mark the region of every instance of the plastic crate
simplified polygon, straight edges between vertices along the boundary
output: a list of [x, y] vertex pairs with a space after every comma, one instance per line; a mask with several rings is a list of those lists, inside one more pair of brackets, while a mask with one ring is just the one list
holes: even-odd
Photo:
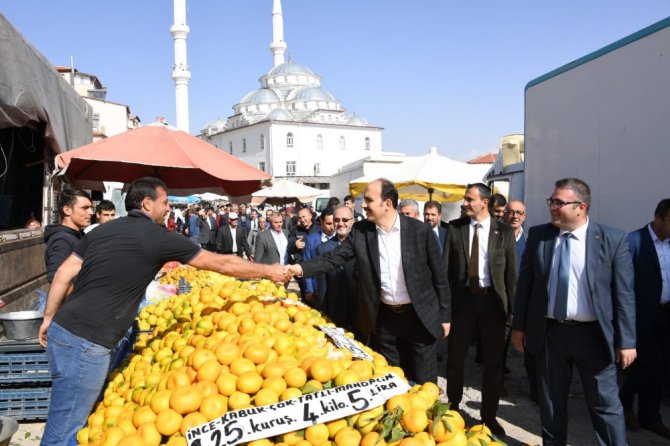
[[44, 383], [51, 382], [51, 375], [47, 356], [45, 352], [20, 352], [18, 353], [0, 353], [0, 387], [8, 385], [13, 385], [27, 383]]
[[44, 420], [47, 416], [50, 398], [51, 388], [22, 388], [18, 389], [12, 388], [4, 388], [0, 390], [0, 416], [5, 416], [13, 418], [17, 420]]

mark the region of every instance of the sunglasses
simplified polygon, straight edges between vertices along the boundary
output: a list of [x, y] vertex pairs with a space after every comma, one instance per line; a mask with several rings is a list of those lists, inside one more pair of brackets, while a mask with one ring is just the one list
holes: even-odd
[[334, 223], [338, 223], [340, 222], [347, 223], [352, 220], [354, 219], [352, 218], [335, 218], [333, 219]]

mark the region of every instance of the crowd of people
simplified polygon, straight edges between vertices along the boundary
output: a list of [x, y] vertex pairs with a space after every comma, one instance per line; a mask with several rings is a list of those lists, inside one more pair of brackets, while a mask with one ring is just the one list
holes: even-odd
[[[483, 183], [467, 185], [460, 218], [447, 223], [442, 220], [442, 205], [435, 200], [424, 203], [422, 219], [418, 202], [399, 199], [398, 189], [383, 178], [367, 184], [362, 201], [364, 216], [354, 210], [354, 197], [333, 198], [319, 216], [308, 207], [263, 211], [241, 204], [169, 209], [166, 186], [154, 178], [143, 178], [132, 184], [125, 201], [130, 216], [109, 221], [109, 210], [100, 204], [95, 208], [100, 226], [82, 235], [93, 214], [91, 199], [83, 191], [69, 190], [58, 201], [62, 224], [46, 226], [46, 260], [51, 287], [39, 339], [46, 348], [56, 378], [43, 444], [57, 438], [69, 438], [84, 421], [101, 388], [110, 349], [128, 327], [147, 284], [166, 260], [174, 260], [238, 277], [265, 277], [284, 283], [295, 277], [303, 300], [385, 356], [390, 363], [402, 367], [410, 381], [437, 381], [437, 376], [446, 376], [446, 394], [452, 409], [459, 410], [463, 395], [465, 361], [470, 346], [477, 345], [477, 360], [483, 364], [481, 419], [498, 437], [506, 434], [496, 417], [504, 386], [505, 362], [510, 344], [524, 354], [530, 397], [539, 404], [544, 445], [566, 445], [568, 424], [567, 401], [574, 366], [578, 371], [599, 445], [626, 445], [626, 429], [644, 428], [670, 440], [670, 432], [659, 416], [670, 354], [670, 198], [659, 201], [651, 223], [630, 234], [590, 220], [591, 192], [588, 185], [575, 177], [559, 180], [547, 201], [549, 223], [524, 230], [525, 204], [494, 193]], [[83, 318], [92, 303], [115, 317]], [[63, 346], [80, 351], [68, 365], [59, 360]], [[617, 384], [617, 375], [626, 374], [621, 389]], [[97, 357], [93, 372], [87, 354]], [[636, 395], [638, 411], [632, 406]]]

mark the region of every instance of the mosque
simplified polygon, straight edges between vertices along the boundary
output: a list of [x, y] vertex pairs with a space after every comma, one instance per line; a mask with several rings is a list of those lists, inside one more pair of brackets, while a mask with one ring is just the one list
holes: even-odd
[[233, 106], [234, 114], [226, 120], [214, 120], [206, 125], [199, 137], [242, 160], [267, 172], [277, 179], [289, 179], [321, 189], [328, 189], [330, 185], [330, 176], [336, 174], [341, 167], [363, 158], [382, 154], [382, 128], [369, 125], [366, 119], [354, 113], [348, 114], [340, 101], [321, 86], [321, 77], [304, 65], [285, 60], [286, 44], [283, 34], [283, 20], [281, 0], [273, 0], [271, 51], [273, 55], [273, 66], [268, 73], [260, 77], [260, 88], [245, 95], [240, 102]]

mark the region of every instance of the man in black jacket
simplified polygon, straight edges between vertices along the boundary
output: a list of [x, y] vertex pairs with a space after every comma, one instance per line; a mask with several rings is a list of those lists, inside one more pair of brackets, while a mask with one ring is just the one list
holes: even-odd
[[355, 223], [348, 237], [334, 250], [307, 262], [291, 266], [288, 273], [299, 276], [311, 276], [323, 273], [344, 264], [351, 259], [356, 259], [358, 266], [356, 326], [362, 336], [371, 340], [374, 348], [388, 359], [389, 363], [402, 367], [409, 379], [418, 382], [437, 381], [436, 340], [449, 335], [451, 315], [449, 290], [437, 241], [429, 226], [417, 220], [405, 217], [397, 212], [398, 193], [393, 183], [385, 179], [379, 179], [368, 184], [365, 190], [363, 208], [366, 212], [367, 220]]
[[216, 238], [216, 250], [218, 253], [229, 254], [234, 254], [240, 257], [246, 255], [248, 259], [253, 260], [253, 256], [248, 243], [246, 234], [244, 230], [238, 227], [238, 215], [234, 212], [230, 212], [228, 215], [228, 224], [219, 227]]

